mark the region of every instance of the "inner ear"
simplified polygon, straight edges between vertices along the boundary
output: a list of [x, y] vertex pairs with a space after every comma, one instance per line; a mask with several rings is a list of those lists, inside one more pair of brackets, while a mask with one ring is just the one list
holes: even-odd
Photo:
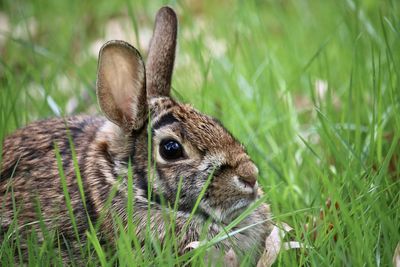
[[100, 107], [110, 121], [115, 123], [125, 130], [128, 131], [140, 129], [144, 124], [147, 118], [147, 105], [146, 92], [145, 69], [144, 64], [139, 52], [132, 46], [125, 42], [121, 41], [109, 41], [101, 49], [99, 55], [97, 81], [96, 88], [98, 100]]

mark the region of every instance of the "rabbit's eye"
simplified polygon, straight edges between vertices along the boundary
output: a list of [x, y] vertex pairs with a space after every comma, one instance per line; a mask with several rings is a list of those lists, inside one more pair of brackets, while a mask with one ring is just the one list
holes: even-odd
[[174, 160], [179, 158], [183, 156], [183, 150], [182, 145], [178, 142], [174, 140], [168, 139], [161, 141], [159, 149], [160, 153], [160, 155], [166, 160]]

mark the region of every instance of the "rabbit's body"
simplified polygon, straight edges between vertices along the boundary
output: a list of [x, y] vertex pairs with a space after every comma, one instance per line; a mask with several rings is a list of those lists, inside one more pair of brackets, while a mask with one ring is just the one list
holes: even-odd
[[[107, 43], [100, 52], [97, 91], [100, 105], [108, 118], [80, 116], [63, 119], [52, 119], [34, 123], [16, 132], [4, 140], [0, 185], [0, 232], [4, 234], [15, 215], [13, 210], [18, 210], [17, 218], [22, 230], [32, 227], [39, 229], [37, 215], [41, 214], [48, 228], [57, 230], [67, 240], [75, 240], [75, 235], [68, 212], [55, 147], [58, 149], [73, 211], [81, 238], [85, 238], [84, 233], [88, 228], [88, 215], [92, 222], [97, 222], [101, 217], [100, 229], [101, 235], [110, 240], [115, 236], [115, 223], [113, 215], [118, 215], [123, 223], [127, 223], [128, 168], [131, 163], [133, 172], [134, 218], [138, 238], [143, 239], [147, 228], [162, 242], [169, 227], [163, 212], [172, 212], [162, 204], [164, 200], [174, 206], [180, 180], [182, 181], [175, 224], [181, 254], [190, 242], [199, 240], [203, 230], [211, 239], [259, 197], [256, 181], [258, 171], [241, 144], [216, 120], [197, 111], [190, 106], [178, 103], [169, 97], [176, 32], [176, 16], [170, 8], [162, 8], [158, 15], [146, 72], [139, 53], [128, 44], [118, 41]], [[254, 224], [258, 224], [216, 244], [226, 250], [232, 247], [242, 255], [250, 249], [260, 250], [271, 227], [269, 207], [263, 204], [254, 211], [233, 229], [238, 229]], [[190, 214], [200, 193], [210, 176], [213, 176], [194, 216], [189, 222]], [[77, 168], [81, 177], [84, 194], [84, 202], [78, 185]], [[72, 155], [70, 139], [76, 153], [76, 167]], [[109, 207], [105, 204], [116, 189]]]
[[[87, 226], [87, 219], [77, 184], [69, 139], [69, 135], [75, 144], [76, 158], [82, 175], [89, 214], [95, 219], [96, 211], [90, 196], [89, 190], [90, 186], [85, 172], [87, 164], [89, 148], [94, 141], [100, 127], [105, 123], [106, 119], [85, 116], [62, 119], [51, 119], [33, 123], [17, 131], [11, 136], [5, 139], [3, 146], [2, 168], [0, 182], [0, 200], [1, 206], [0, 221], [3, 231], [7, 229], [16, 215], [18, 219], [18, 224], [25, 230], [23, 225], [28, 224], [25, 228], [30, 228], [29, 224], [38, 221], [38, 209], [39, 207], [48, 228], [61, 229], [68, 235], [73, 236], [71, 221], [69, 217], [64, 195], [56, 155], [55, 144], [59, 149], [66, 182], [79, 228], [83, 233]], [[39, 228], [39, 223], [31, 226]], [[13, 214], [15, 209], [18, 214]], [[13, 205], [13, 197], [16, 205]]]
[[[148, 137], [147, 126], [127, 136], [116, 125], [101, 117], [78, 116], [64, 119], [51, 119], [33, 123], [17, 131], [11, 136], [5, 139], [3, 149], [3, 166], [0, 182], [1, 210], [1, 227], [4, 234], [14, 218], [14, 198], [20, 230], [40, 229], [39, 221], [38, 206], [48, 229], [57, 229], [64, 238], [74, 240], [75, 235], [68, 212], [60, 176], [55, 147], [56, 145], [61, 156], [63, 170], [73, 211], [81, 238], [85, 238], [84, 234], [88, 227], [87, 216], [77, 183], [76, 170], [79, 168], [84, 191], [86, 208], [92, 223], [96, 223], [114, 185], [118, 187], [118, 193], [113, 199], [112, 209], [126, 220], [126, 209], [127, 190], [126, 185], [117, 178], [127, 176], [129, 158], [133, 167], [135, 205], [135, 219], [139, 229], [146, 230], [148, 206], [148, 186], [147, 177]], [[168, 125], [167, 123], [178, 123], [170, 120], [171, 116], [185, 116], [186, 127], [198, 128], [195, 132], [200, 132], [202, 127], [218, 132], [207, 135], [192, 136], [193, 140], [197, 138], [200, 146], [204, 148], [208, 146], [220, 151], [219, 146], [230, 146], [229, 142], [236, 142], [233, 138], [226, 143], [213, 144], [215, 134], [224, 135], [229, 134], [221, 126], [210, 129], [209, 125], [219, 125], [216, 121], [199, 113], [187, 106], [181, 105], [168, 99], [159, 99], [154, 106], [154, 110], [163, 110], [162, 114], [153, 118], [152, 129], [156, 130]], [[173, 204], [176, 196], [176, 187], [162, 184], [162, 180], [169, 177], [187, 177], [192, 179], [183, 180], [183, 188], [191, 188], [191, 192], [183, 192], [177, 215], [176, 225], [177, 233], [186, 223], [197, 196], [203, 188], [195, 183], [203, 184], [211, 173], [214, 165], [205, 165], [199, 176], [197, 172], [191, 173], [179, 163], [173, 171], [174, 175], [158, 170], [166, 177], [160, 177], [154, 185], [155, 191], [160, 187], [164, 197]], [[263, 225], [254, 227], [235, 236], [235, 240], [240, 240], [239, 246], [245, 251], [261, 244], [269, 230], [269, 221]], [[190, 242], [199, 240], [201, 231], [208, 218], [205, 212], [200, 210], [190, 223], [188, 230], [181, 243], [181, 252]], [[151, 217], [151, 224], [161, 241], [166, 230], [161, 204], [154, 201]], [[228, 187], [210, 184], [217, 188], [212, 198], [227, 205], [227, 209], [233, 204], [229, 200], [232, 196]], [[265, 205], [259, 208], [260, 214], [254, 213], [236, 228], [269, 219], [269, 209]], [[102, 233], [112, 238], [114, 230], [111, 217], [102, 223]], [[209, 237], [213, 237], [223, 229], [214, 222], [209, 228]], [[239, 159], [247, 156], [239, 145], [231, 156]], [[78, 168], [74, 166], [70, 140], [72, 140]], [[193, 117], [187, 117], [186, 110], [190, 110]], [[231, 246], [230, 241], [225, 242], [227, 247]], [[178, 185], [179, 179], [171, 181]], [[205, 124], [197, 124], [199, 119]], [[170, 112], [164, 107], [170, 107]]]

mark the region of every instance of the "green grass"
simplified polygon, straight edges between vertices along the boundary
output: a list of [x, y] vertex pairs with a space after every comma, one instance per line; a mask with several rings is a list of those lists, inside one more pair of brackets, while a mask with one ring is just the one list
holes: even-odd
[[[398, 1], [367, 0], [363, 1], [296, 1], [185, 1], [51, 1], [47, 0], [21, 1], [0, 1], [0, 15], [8, 18], [8, 26], [0, 28], [0, 139], [36, 119], [72, 113], [99, 114], [94, 91], [96, 69], [95, 40], [103, 41], [111, 21], [118, 21], [131, 33], [126, 37], [145, 54], [145, 42], [156, 12], [161, 5], [169, 4], [178, 11], [180, 24], [176, 65], [173, 81], [173, 90], [176, 97], [217, 118], [245, 145], [261, 172], [259, 181], [272, 208], [276, 221], [288, 222], [294, 229], [295, 237], [310, 247], [302, 250], [282, 252], [275, 266], [390, 266], [395, 246], [400, 240], [400, 6]], [[95, 224], [88, 231], [89, 244], [82, 250], [91, 265], [112, 265], [117, 259], [122, 266], [135, 262], [140, 265], [174, 265], [190, 258], [195, 265], [200, 264], [205, 251], [190, 253], [181, 257], [174, 256], [174, 236], [165, 248], [147, 238], [146, 246], [154, 245], [155, 253], [140, 252], [140, 245], [133, 235], [134, 225], [121, 232], [115, 253], [100, 245]], [[29, 240], [31, 265], [62, 264], [49, 243], [39, 244], [34, 234]], [[9, 266], [14, 260], [11, 250], [20, 245], [18, 239], [0, 244], [0, 265]], [[328, 198], [339, 205], [339, 210], [326, 207], [325, 202]], [[317, 219], [317, 227], [306, 230], [303, 225]], [[48, 240], [52, 240], [57, 233], [47, 232]], [[325, 219], [320, 219], [320, 209], [325, 210]], [[334, 228], [327, 232], [330, 222]]]

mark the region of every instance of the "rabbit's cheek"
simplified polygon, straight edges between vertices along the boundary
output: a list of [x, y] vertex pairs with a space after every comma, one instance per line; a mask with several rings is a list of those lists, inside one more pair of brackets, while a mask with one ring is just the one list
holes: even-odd
[[181, 188], [179, 198], [179, 210], [191, 210], [195, 202], [198, 197], [207, 177], [197, 177], [196, 173], [192, 171], [194, 167], [189, 164], [180, 164], [168, 165], [158, 164], [156, 168], [155, 182], [155, 189], [157, 190], [157, 194], [163, 195], [166, 200], [171, 203], [174, 203], [177, 197], [178, 188], [181, 181]]

